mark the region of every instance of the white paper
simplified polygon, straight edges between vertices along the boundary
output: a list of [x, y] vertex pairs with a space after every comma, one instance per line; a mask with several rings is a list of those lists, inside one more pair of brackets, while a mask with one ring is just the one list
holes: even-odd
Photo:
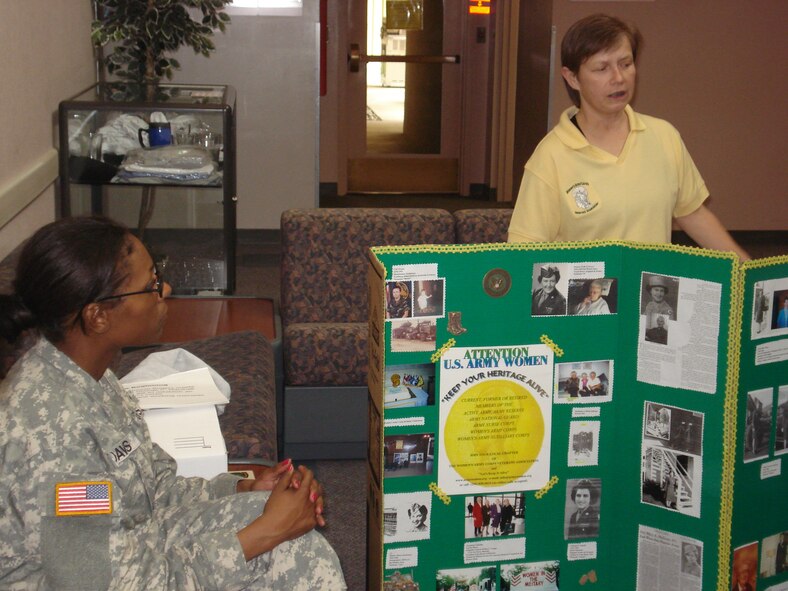
[[490, 540], [475, 542], [467, 542], [464, 546], [464, 553], [463, 560], [466, 564], [470, 563], [492, 561], [502, 561], [525, 558], [525, 554], [526, 538], [507, 538], [501, 537]]
[[[673, 309], [665, 313], [648, 313], [648, 309], [640, 315], [637, 369], [637, 380], [647, 383], [714, 394], [717, 388], [718, 348], [722, 287], [719, 283], [687, 278], [669, 278], [678, 286], [674, 304], [668, 307]], [[659, 317], [668, 334], [665, 340], [655, 340], [646, 332], [657, 327]]]
[[228, 399], [217, 387], [207, 368], [202, 368], [194, 370], [173, 374], [160, 379], [123, 384], [124, 388], [138, 399], [140, 408], [144, 410], [178, 407], [193, 405], [205, 405], [228, 404]]
[[640, 524], [638, 540], [638, 568], [637, 591], [660, 591], [664, 589], [673, 589], [679, 591], [700, 591], [701, 587], [703, 563], [703, 545], [702, 541], [646, 526]]
[[781, 362], [788, 359], [788, 339], [780, 339], [782, 340], [773, 341], [756, 346], [755, 359], [755, 365], [761, 365]]
[[567, 546], [567, 560], [572, 561], [597, 559], [597, 542], [583, 542], [581, 543], [569, 543]]
[[386, 569], [398, 569], [414, 567], [418, 566], [418, 547], [406, 547], [402, 548], [393, 548], [386, 551]]
[[227, 470], [227, 453], [224, 439], [219, 428], [218, 418], [214, 405], [202, 405], [177, 408], [169, 408], [146, 410], [144, 415], [152, 440], [176, 460], [178, 467], [177, 474], [184, 476], [198, 476], [209, 479]]
[[776, 459], [769, 462], [764, 462], [761, 466], [760, 477], [762, 480], [768, 478], [779, 476], [781, 475], [781, 459]]
[[393, 266], [391, 278], [392, 281], [407, 280], [417, 278], [437, 278], [438, 266], [436, 263], [425, 263], [423, 264], [417, 264], [395, 265]]

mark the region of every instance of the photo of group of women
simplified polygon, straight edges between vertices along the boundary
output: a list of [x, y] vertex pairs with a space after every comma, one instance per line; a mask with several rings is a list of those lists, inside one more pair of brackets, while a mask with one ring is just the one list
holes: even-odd
[[465, 498], [466, 509], [464, 530], [466, 538], [479, 538], [503, 536], [525, 535], [525, 493], [501, 493], [490, 495], [469, 497]]
[[702, 473], [702, 450], [704, 417], [702, 413], [647, 401], [644, 405], [641, 476], [641, 502], [696, 517], [700, 516], [700, 508]]
[[594, 404], [611, 401], [613, 394], [613, 360], [598, 360], [594, 361], [570, 362], [556, 364], [554, 398], [555, 403], [590, 403]]
[[788, 453], [788, 444], [786, 440], [788, 432], [788, 385], [779, 386], [776, 405], [773, 400], [774, 388], [766, 388], [747, 392], [747, 404], [745, 420], [743, 458], [745, 463], [770, 458], [770, 444], [773, 422], [775, 435], [773, 449], [774, 456]]
[[573, 315], [580, 316], [613, 314], [617, 313], [617, 282], [615, 278], [604, 277], [604, 263], [594, 263], [572, 264], [566, 263], [538, 263], [533, 266], [531, 305], [532, 316], [560, 316]]

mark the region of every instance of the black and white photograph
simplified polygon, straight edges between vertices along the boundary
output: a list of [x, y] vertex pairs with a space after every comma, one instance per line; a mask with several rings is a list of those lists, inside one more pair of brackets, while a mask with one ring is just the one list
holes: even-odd
[[754, 284], [752, 325], [751, 334], [759, 335], [768, 327], [768, 323], [770, 316], [771, 301], [770, 294], [765, 292], [763, 282], [757, 282]]
[[568, 314], [578, 316], [617, 314], [617, 278], [597, 278], [595, 279], [570, 279], [568, 289]]
[[422, 279], [413, 281], [414, 292], [413, 299], [413, 317], [444, 317], [444, 279]]
[[702, 458], [651, 445], [649, 441], [644, 440], [641, 479], [641, 502], [696, 517], [700, 516], [701, 485], [702, 479]]
[[702, 574], [702, 547], [695, 543], [688, 541], [681, 541], [681, 574], [700, 578]]
[[774, 451], [775, 455], [780, 455], [788, 453], [788, 385], [779, 386], [777, 405], [775, 416], [776, 423]]
[[555, 387], [554, 402], [559, 403], [595, 403], [608, 402], [612, 400], [613, 390], [613, 360], [597, 360], [593, 361], [569, 362], [556, 364], [555, 375]]
[[525, 493], [501, 493], [497, 494], [471, 496], [465, 497], [464, 530], [466, 538], [481, 538], [525, 535]]
[[[389, 478], [427, 475], [433, 473], [434, 457], [434, 433], [420, 433], [416, 434], [386, 435], [384, 439], [384, 477]], [[411, 460], [412, 456], [415, 460]]]
[[384, 508], [383, 512], [384, 530], [384, 543], [430, 539], [430, 533], [432, 493], [428, 491], [418, 491], [416, 492], [388, 494], [384, 495]]
[[657, 325], [656, 319], [659, 315], [668, 320], [678, 320], [678, 312], [677, 308], [679, 288], [679, 278], [643, 272], [641, 276], [641, 315], [646, 315], [646, 328], [653, 328]]
[[700, 456], [702, 455], [704, 415], [700, 412], [647, 401], [644, 407], [644, 440], [650, 447], [661, 446], [674, 451]]
[[601, 421], [583, 420], [575, 420], [570, 422], [568, 453], [567, 464], [570, 467], [593, 466], [598, 465], [599, 438], [601, 425]]
[[563, 316], [567, 314], [567, 302], [566, 295], [568, 287], [567, 266], [563, 264], [548, 263], [543, 264], [535, 264], [533, 270], [533, 281], [531, 299], [531, 315], [536, 316]]
[[600, 520], [601, 478], [587, 478], [585, 479], [568, 479], [566, 483], [566, 490], [564, 538], [568, 539], [595, 538], [599, 536]]
[[646, 328], [644, 337], [645, 341], [658, 344], [668, 345], [668, 317], [662, 314], [658, 314], [653, 319], [654, 325], [650, 328]]
[[747, 392], [747, 403], [745, 417], [744, 444], [744, 463], [754, 461], [768, 457], [773, 405], [773, 388], [766, 388]]

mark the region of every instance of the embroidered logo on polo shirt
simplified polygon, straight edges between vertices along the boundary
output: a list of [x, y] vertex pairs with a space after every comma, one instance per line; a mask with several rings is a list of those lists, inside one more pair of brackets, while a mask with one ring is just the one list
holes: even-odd
[[567, 192], [574, 200], [575, 204], [578, 209], [574, 212], [580, 214], [590, 211], [596, 207], [599, 203], [591, 203], [589, 196], [590, 193], [589, 188], [589, 183], [582, 182], [584, 183], [576, 183], [569, 188]]

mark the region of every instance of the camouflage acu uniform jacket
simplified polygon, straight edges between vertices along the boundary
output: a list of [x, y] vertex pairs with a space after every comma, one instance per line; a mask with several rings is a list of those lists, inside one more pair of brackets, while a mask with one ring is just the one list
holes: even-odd
[[[98, 383], [72, 361], [43, 338], [11, 369], [0, 390], [0, 589], [233, 589], [244, 587], [256, 576], [247, 564], [236, 535], [238, 525], [223, 518], [230, 509], [230, 498], [214, 501], [235, 492], [237, 477], [223, 474], [212, 480], [176, 477], [174, 460], [152, 441], [134, 399], [127, 394], [109, 370]], [[109, 497], [105, 514], [82, 514], [69, 508], [65, 496], [56, 502], [56, 485], [67, 486], [60, 492], [74, 489], [74, 483], [103, 483], [104, 498]], [[262, 512], [263, 498], [247, 493], [248, 503], [253, 514]], [[205, 528], [206, 514], [219, 523]], [[58, 517], [55, 506], [68, 513]]]

